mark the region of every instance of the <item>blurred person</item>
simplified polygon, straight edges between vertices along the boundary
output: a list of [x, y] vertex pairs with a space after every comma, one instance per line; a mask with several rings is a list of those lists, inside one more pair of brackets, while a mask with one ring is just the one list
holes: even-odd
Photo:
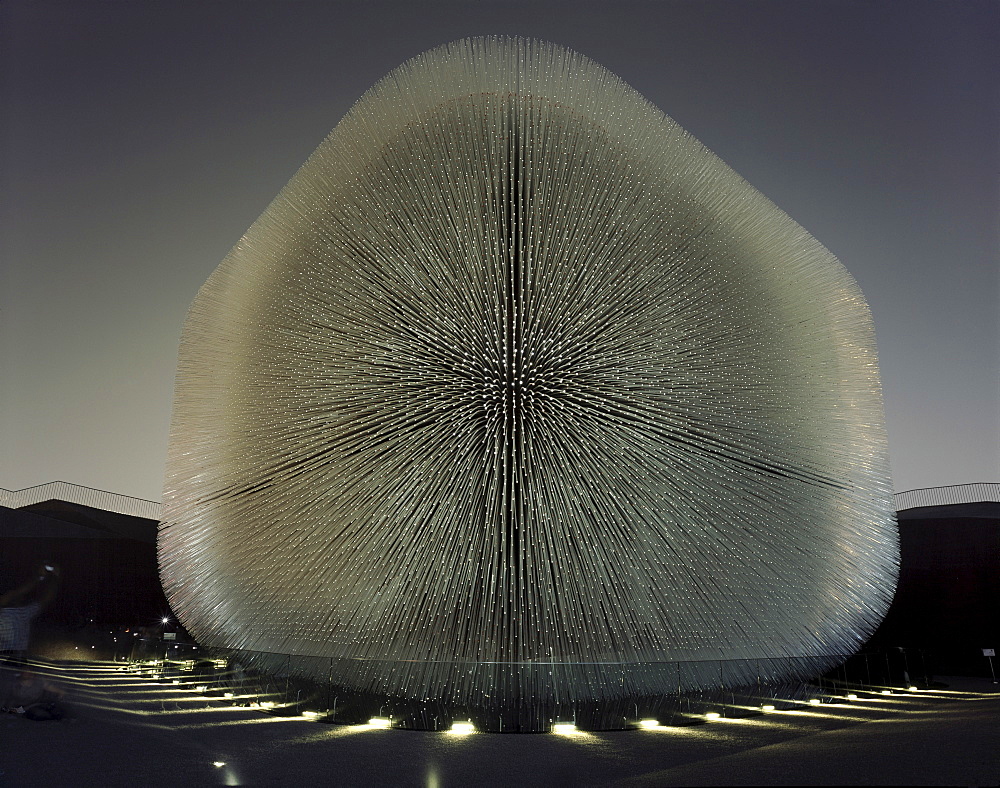
[[24, 667], [19, 674], [8, 682], [0, 703], [0, 711], [23, 715], [25, 719], [36, 721], [61, 720], [67, 717], [67, 707], [61, 702], [66, 691], [47, 680], [43, 676]]
[[54, 564], [47, 562], [42, 564], [33, 578], [20, 586], [0, 596], [0, 666], [4, 663], [12, 663], [19, 666], [25, 663], [30, 637], [32, 622], [57, 593], [59, 580], [59, 569]]

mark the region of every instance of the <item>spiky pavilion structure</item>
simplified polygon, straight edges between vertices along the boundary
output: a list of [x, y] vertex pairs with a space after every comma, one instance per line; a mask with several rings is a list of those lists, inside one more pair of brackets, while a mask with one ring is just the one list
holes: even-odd
[[485, 38], [450, 43], [404, 63], [362, 97], [213, 273], [190, 308], [181, 345], [160, 542], [162, 574], [172, 605], [188, 629], [207, 645], [328, 658], [336, 684], [385, 696], [507, 708], [671, 693], [719, 681], [719, 660], [728, 660], [723, 683], [789, 679], [802, 665], [821, 670], [857, 648], [880, 620], [894, 592], [897, 548], [872, 321], [860, 290], [831, 253], [669, 118], [608, 71], [579, 54], [536, 40]]

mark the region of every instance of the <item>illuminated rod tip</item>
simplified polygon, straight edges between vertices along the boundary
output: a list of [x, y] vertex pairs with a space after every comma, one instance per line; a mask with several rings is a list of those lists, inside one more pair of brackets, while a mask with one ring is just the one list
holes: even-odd
[[821, 703], [820, 699], [816, 698], [812, 698], [808, 700], [809, 705], [812, 705], [816, 706], [821, 704]]
[[308, 719], [317, 719], [323, 716], [321, 712], [316, 711], [306, 710], [301, 713], [301, 716]]
[[553, 723], [550, 730], [554, 733], [563, 735], [578, 732], [574, 723]]
[[449, 731], [454, 734], [468, 734], [473, 733], [475, 729], [473, 723], [469, 722], [455, 722]]
[[638, 722], [638, 725], [642, 728], [650, 729], [659, 727], [659, 721], [655, 719], [643, 719]]
[[848, 700], [857, 700], [858, 698], [857, 694], [851, 693], [846, 696]]
[[766, 704], [761, 706], [761, 710], [764, 712], [771, 712], [775, 711], [775, 706], [770, 704]]
[[706, 719], [711, 720], [721, 719], [721, 714], [717, 712], [709, 712], [704, 715]]
[[890, 695], [892, 694], [890, 690], [884, 690], [880, 692], [883, 695]]
[[907, 688], [908, 690], [909, 691], [914, 692], [919, 691], [918, 688], [918, 687], [912, 685]]
[[219, 761], [213, 761], [213, 766], [220, 768], [226, 765], [225, 762]]
[[370, 727], [381, 728], [387, 728], [391, 727], [392, 722], [390, 718], [378, 717], [373, 717], [369, 719], [368, 724]]

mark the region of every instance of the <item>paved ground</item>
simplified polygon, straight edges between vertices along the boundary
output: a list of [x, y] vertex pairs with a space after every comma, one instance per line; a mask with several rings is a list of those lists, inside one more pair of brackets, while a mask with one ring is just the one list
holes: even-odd
[[104, 665], [75, 663], [51, 666], [50, 677], [67, 690], [75, 712], [74, 721], [34, 722], [13, 714], [0, 717], [0, 786], [124, 786], [145, 788], [224, 785], [277, 786], [424, 786], [432, 788], [463, 786], [576, 786], [770, 785], [1000, 785], [1000, 697], [997, 686], [984, 679], [943, 679], [949, 689], [888, 696], [862, 696], [859, 700], [677, 728], [573, 735], [444, 734], [328, 725], [312, 721], [277, 717], [198, 696], [181, 687], [160, 684]]

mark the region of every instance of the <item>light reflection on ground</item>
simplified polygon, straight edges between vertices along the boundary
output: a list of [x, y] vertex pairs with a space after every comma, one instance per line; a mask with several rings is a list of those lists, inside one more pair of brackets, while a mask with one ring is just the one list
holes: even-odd
[[[648, 776], [654, 785], [672, 784], [658, 777], [671, 769], [795, 742], [808, 742], [813, 735], [856, 729], [859, 722], [927, 722], [941, 718], [942, 709], [963, 707], [963, 701], [997, 699], [995, 693], [933, 690], [864, 695], [852, 701], [837, 697], [818, 705], [797, 702], [793, 708], [762, 711], [759, 707], [717, 708], [727, 716], [691, 724], [645, 727], [632, 731], [596, 732], [571, 730], [529, 736], [389, 730], [383, 724], [333, 725], [300, 716], [279, 716], [245, 703], [265, 696], [202, 694], [194, 689], [196, 682], [162, 683], [114, 665], [84, 667], [78, 663], [70, 667], [39, 665], [38, 670], [69, 689], [71, 704], [95, 731], [112, 730], [112, 739], [135, 737], [137, 741], [169, 742], [189, 759], [193, 747], [211, 777], [190, 776], [191, 784], [240, 784], [243, 779], [254, 785], [262, 770], [280, 768], [279, 775], [308, 774], [311, 761], [329, 764], [325, 775], [334, 782], [342, 776], [335, 765], [352, 757], [356, 776], [379, 774], [384, 784], [447, 785], [481, 785], [480, 769], [492, 769], [492, 785], [610, 784], [614, 775]], [[65, 740], [67, 728], [13, 724], [12, 732], [49, 731]], [[880, 726], [879, 730], [910, 730], [908, 725]], [[299, 780], [272, 784], [300, 784]]]

